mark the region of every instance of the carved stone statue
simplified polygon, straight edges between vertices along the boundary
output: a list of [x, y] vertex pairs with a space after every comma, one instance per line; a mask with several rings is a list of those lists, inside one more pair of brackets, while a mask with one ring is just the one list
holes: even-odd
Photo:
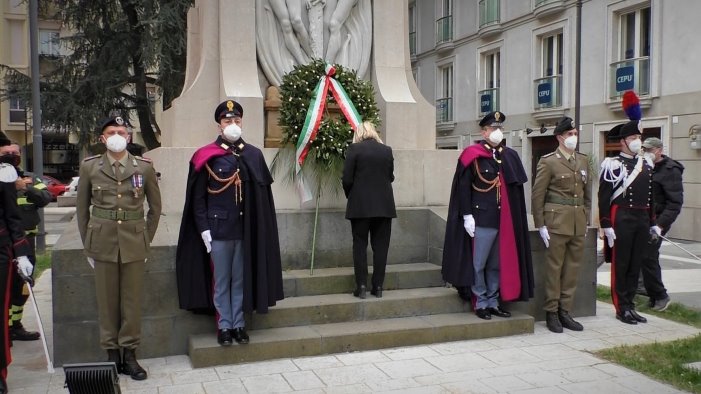
[[308, 63], [312, 58], [322, 58], [330, 63], [335, 63], [357, 70], [359, 77], [364, 77], [368, 71], [372, 42], [372, 19], [371, 0], [256, 0], [256, 39], [258, 62], [271, 85], [280, 86], [283, 75], [291, 71], [295, 65]]

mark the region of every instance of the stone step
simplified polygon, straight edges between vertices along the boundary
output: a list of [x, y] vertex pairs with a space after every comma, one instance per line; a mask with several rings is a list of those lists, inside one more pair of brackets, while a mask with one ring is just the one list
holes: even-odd
[[480, 319], [471, 313], [462, 312], [421, 316], [415, 316], [361, 321], [263, 329], [249, 331], [251, 343], [245, 345], [219, 346], [215, 334], [195, 335], [189, 337], [189, 354], [193, 367], [198, 368], [282, 358], [290, 358], [414, 345], [532, 333], [534, 328], [534, 318], [516, 312], [510, 319], [501, 319], [496, 317], [489, 321]]
[[383, 298], [372, 296], [368, 289], [367, 298], [363, 300], [353, 296], [349, 290], [346, 294], [332, 294], [286, 298], [270, 309], [268, 313], [260, 315], [252, 314], [248, 322], [248, 327], [252, 329], [262, 329], [345, 322], [412, 316], [460, 312], [469, 310], [470, 306], [464, 303], [457, 295], [455, 289], [442, 287], [419, 288], [383, 291]]
[[[355, 288], [355, 284], [353, 267], [340, 267], [336, 268], [325, 268], [315, 269], [313, 276], [308, 269], [283, 271], [283, 284], [285, 297], [293, 297], [340, 293], [350, 293]], [[405, 264], [393, 264], [387, 265], [385, 274], [384, 289], [388, 290], [426, 287], [443, 286], [440, 266], [430, 263], [409, 263]], [[369, 267], [369, 277], [371, 279], [372, 267]]]

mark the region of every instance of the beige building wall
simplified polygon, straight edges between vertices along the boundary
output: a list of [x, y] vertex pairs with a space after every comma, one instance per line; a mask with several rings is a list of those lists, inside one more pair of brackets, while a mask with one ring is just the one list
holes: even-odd
[[[437, 105], [445, 95], [442, 69], [452, 64], [452, 118], [447, 121], [437, 120], [437, 147], [454, 149], [468, 144], [479, 136], [477, 123], [481, 116], [479, 91], [486, 88], [485, 81], [488, 71], [484, 59], [491, 53], [500, 52], [498, 109], [507, 115], [505, 133], [509, 144], [519, 150], [529, 175], [537, 163], [533, 156], [543, 139], [551, 138], [555, 122], [562, 116], [575, 117], [576, 0], [535, 0], [529, 1], [487, 0], [482, 3], [498, 8], [498, 17], [491, 22], [481, 18], [479, 0], [452, 1], [452, 8], [445, 12], [445, 0], [415, 0], [409, 2], [410, 16], [414, 12], [416, 49], [410, 58], [419, 88], [428, 101]], [[701, 13], [701, 2], [694, 0], [665, 1], [661, 0], [583, 0], [582, 5], [582, 35], [580, 149], [598, 163], [604, 158], [605, 133], [613, 126], [626, 120], [620, 108], [620, 99], [611, 95], [616, 76], [614, 66], [624, 55], [623, 15], [634, 14], [630, 32], [637, 40], [631, 62], [635, 63], [635, 88], [639, 92], [643, 109], [643, 127], [658, 128], [667, 154], [686, 166], [684, 174], [685, 204], [670, 234], [674, 238], [701, 240], [701, 212], [701, 142], [694, 143], [694, 126], [701, 125], [701, 76], [696, 70], [701, 60], [701, 42], [696, 39], [696, 20]], [[561, 34], [562, 73], [555, 73], [561, 81], [560, 104], [540, 109], [537, 105], [537, 79], [543, 76], [543, 38], [557, 33]], [[649, 53], [643, 53], [644, 43], [639, 41], [645, 27], [643, 9], [649, 9]], [[446, 15], [452, 20], [452, 37], [446, 40], [436, 35]], [[545, 128], [543, 135], [539, 131], [542, 124]], [[597, 217], [594, 211], [592, 218], [596, 224]], [[648, 81], [647, 86], [639, 84], [643, 80]], [[536, 131], [527, 135], [528, 128]], [[649, 78], [642, 77], [648, 71]]]

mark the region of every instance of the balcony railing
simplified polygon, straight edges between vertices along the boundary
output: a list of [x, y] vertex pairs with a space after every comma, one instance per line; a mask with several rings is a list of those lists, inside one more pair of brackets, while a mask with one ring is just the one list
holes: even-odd
[[618, 100], [626, 90], [635, 90], [639, 96], [645, 96], [650, 94], [650, 64], [649, 57], [640, 57], [638, 58], [628, 59], [612, 63], [610, 67], [609, 99]]
[[479, 112], [483, 115], [488, 113], [499, 109], [499, 88], [492, 88], [478, 91]]
[[409, 44], [410, 54], [411, 56], [415, 56], [416, 54], [416, 32], [410, 32], [409, 35]]
[[453, 121], [453, 100], [452, 97], [436, 99], [436, 123], [445, 123]]
[[534, 80], [534, 92], [535, 96], [534, 105], [535, 110], [558, 107], [562, 106], [562, 76], [560, 75], [539, 78]]
[[446, 42], [451, 42], [453, 39], [452, 14], [436, 20], [436, 45]]
[[500, 0], [480, 0], [479, 4], [480, 20], [479, 19], [480, 25], [479, 23], [480, 28], [487, 26], [491, 24], [495, 24], [500, 22]]

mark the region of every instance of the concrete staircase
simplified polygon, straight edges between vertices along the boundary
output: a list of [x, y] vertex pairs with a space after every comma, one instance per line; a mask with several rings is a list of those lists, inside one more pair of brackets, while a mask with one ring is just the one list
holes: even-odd
[[286, 298], [270, 309], [268, 314], [247, 316], [247, 327], [251, 340], [248, 345], [219, 346], [214, 332], [190, 336], [188, 346], [189, 356], [194, 367], [205, 367], [280, 358], [296, 357], [481, 338], [511, 335], [533, 332], [534, 318], [521, 313], [514, 313], [511, 319], [494, 318], [487, 322], [469, 313], [470, 307], [458, 298], [455, 289], [444, 288], [439, 266], [428, 263], [388, 264], [382, 299], [369, 294], [365, 301], [352, 296], [354, 276], [352, 267], [316, 269], [311, 277], [308, 270], [291, 270], [283, 273]]

